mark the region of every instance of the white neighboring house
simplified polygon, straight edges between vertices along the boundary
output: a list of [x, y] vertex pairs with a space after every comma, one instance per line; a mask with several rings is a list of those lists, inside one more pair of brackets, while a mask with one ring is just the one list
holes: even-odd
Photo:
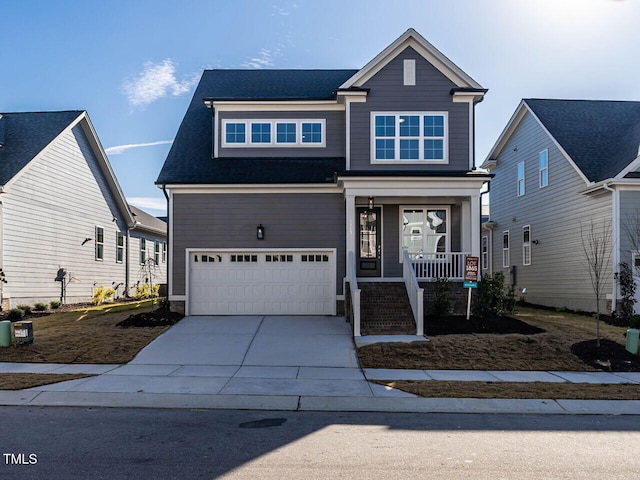
[[[117, 297], [126, 296], [138, 280], [140, 239], [145, 238], [152, 254], [156, 241], [161, 242], [160, 255], [166, 243], [166, 229], [161, 228], [158, 220], [129, 207], [122, 192], [86, 111], [0, 113], [0, 297], [3, 310], [19, 305], [60, 300], [68, 304], [89, 301], [96, 286], [114, 287]], [[160, 270], [160, 283], [166, 282], [165, 269]]]

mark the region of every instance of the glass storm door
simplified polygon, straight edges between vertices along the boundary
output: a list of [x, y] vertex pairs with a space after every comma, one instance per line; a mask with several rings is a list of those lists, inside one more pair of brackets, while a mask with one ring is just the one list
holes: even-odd
[[357, 264], [356, 273], [358, 277], [380, 277], [381, 273], [381, 226], [380, 222], [381, 216], [381, 210], [378, 206], [374, 208], [357, 208], [358, 226]]

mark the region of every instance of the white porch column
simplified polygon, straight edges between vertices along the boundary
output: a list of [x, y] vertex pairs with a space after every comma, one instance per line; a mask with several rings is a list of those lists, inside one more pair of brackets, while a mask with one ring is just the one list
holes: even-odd
[[349, 266], [349, 252], [354, 252], [355, 256], [355, 246], [356, 242], [355, 235], [355, 195], [345, 195], [346, 221], [346, 259], [347, 263], [346, 268], [347, 276], [347, 280], [351, 282], [351, 274]]
[[471, 238], [470, 236], [471, 246], [470, 251], [473, 256], [480, 257], [481, 253], [481, 218], [480, 195], [475, 195], [470, 198], [471, 216], [470, 224], [471, 230]]
[[471, 252], [472, 250], [471, 231], [472, 227], [471, 222], [472, 224], [471, 209], [470, 198], [464, 200], [461, 205], [461, 252]]

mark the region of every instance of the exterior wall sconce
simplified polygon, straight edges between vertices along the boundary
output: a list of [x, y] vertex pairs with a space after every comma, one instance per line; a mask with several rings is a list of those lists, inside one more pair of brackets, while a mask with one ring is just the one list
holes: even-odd
[[540, 244], [539, 243], [539, 240], [533, 240], [532, 243], [536, 245]]
[[369, 196], [368, 199], [368, 208], [371, 209], [373, 208], [374, 204], [374, 198], [373, 196]]
[[265, 236], [265, 227], [261, 224], [259, 224], [257, 228], [257, 239], [260, 240], [264, 240]]

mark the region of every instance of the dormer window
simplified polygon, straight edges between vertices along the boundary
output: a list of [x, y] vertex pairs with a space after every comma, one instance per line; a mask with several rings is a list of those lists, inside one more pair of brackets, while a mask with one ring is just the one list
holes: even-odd
[[315, 120], [222, 120], [222, 146], [227, 148], [236, 147], [325, 147], [325, 119]]
[[373, 162], [387, 162], [391, 161], [395, 163], [430, 162], [448, 163], [447, 118], [446, 112], [415, 112], [401, 113], [371, 112], [371, 136], [372, 140], [371, 157]]

